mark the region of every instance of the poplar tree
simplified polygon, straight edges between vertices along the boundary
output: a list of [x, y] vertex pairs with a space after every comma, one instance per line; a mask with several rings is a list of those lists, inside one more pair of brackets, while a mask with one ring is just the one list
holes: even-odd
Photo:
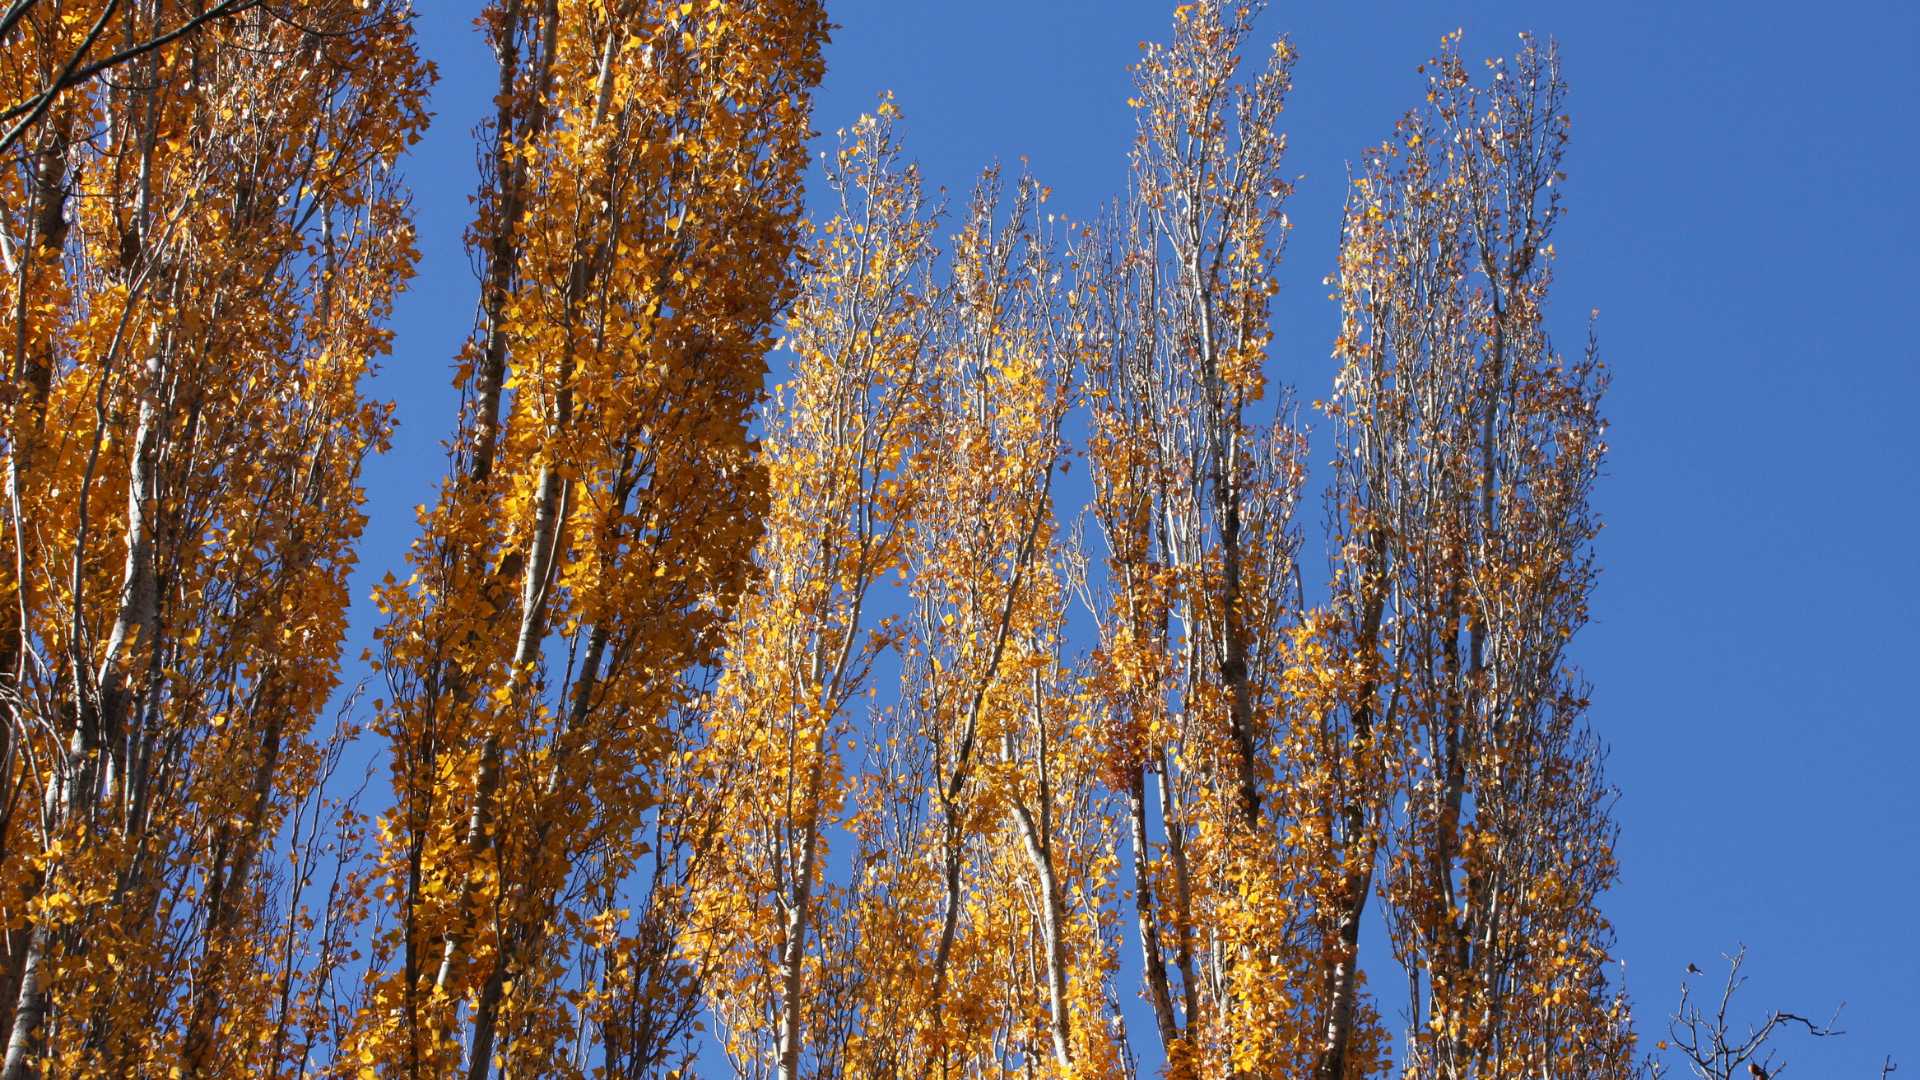
[[703, 981], [736, 1075], [787, 1079], [840, 1072], [853, 1005], [840, 947], [848, 899], [844, 885], [828, 880], [829, 851], [849, 788], [842, 748], [852, 729], [853, 709], [894, 636], [894, 619], [874, 611], [880, 579], [901, 569], [919, 500], [927, 347], [932, 330], [933, 224], [914, 169], [903, 161], [893, 134], [896, 108], [886, 100], [847, 130], [826, 171], [839, 211], [813, 231], [798, 299], [785, 324], [792, 369], [770, 406], [764, 445], [770, 492], [766, 531], [753, 555], [755, 581], [729, 628], [724, 673], [714, 695], [696, 798], [709, 802], [714, 837], [694, 876], [697, 898], [685, 945], [707, 970]]
[[1105, 588], [1097, 604], [1100, 635], [1088, 691], [1101, 705], [1108, 748], [1109, 778], [1125, 800], [1134, 927], [1142, 960], [1142, 987], [1170, 1076], [1300, 1075], [1316, 1067], [1316, 1029], [1352, 960], [1336, 943], [1327, 879], [1338, 876], [1347, 856], [1344, 837], [1329, 835], [1313, 793], [1343, 786], [1353, 747], [1309, 739], [1293, 727], [1300, 687], [1298, 533], [1291, 520], [1306, 473], [1306, 445], [1279, 393], [1269, 397], [1270, 304], [1287, 231], [1282, 115], [1294, 51], [1280, 39], [1251, 74], [1240, 71], [1259, 5], [1204, 2], [1176, 8], [1172, 43], [1148, 46], [1135, 72], [1138, 133], [1127, 191], [1094, 244], [1098, 260], [1085, 285], [1101, 344], [1090, 373], [1092, 511], [1105, 547]]
[[[587, 960], [619, 937], [629, 882], [646, 868], [650, 811], [681, 794], [663, 789], [660, 768], [684, 747], [679, 725], [695, 674], [718, 659], [721, 627], [745, 581], [768, 493], [748, 425], [761, 391], [773, 317], [791, 296], [787, 258], [796, 237], [810, 89], [820, 79], [825, 20], [817, 3], [498, 0], [482, 16], [500, 71], [471, 246], [480, 265], [479, 317], [457, 373], [463, 401], [439, 501], [421, 514], [410, 579], [381, 589], [380, 667], [391, 685], [375, 720], [389, 747], [396, 804], [381, 820], [380, 895], [393, 912], [348, 1051], [414, 1076], [583, 1073], [608, 991]], [[624, 989], [668, 985], [627, 971], [615, 980]]]
[[1062, 657], [1065, 592], [1056, 564], [1054, 482], [1061, 466], [1072, 381], [1084, 342], [1059, 300], [1062, 271], [1040, 184], [1022, 176], [1007, 196], [996, 168], [982, 175], [953, 243], [926, 377], [931, 399], [913, 539], [905, 554], [906, 599], [898, 702], [875, 720], [873, 770], [862, 783], [858, 969], [866, 975], [863, 1014], [872, 1019], [849, 1063], [862, 1074], [951, 1076], [1040, 1068], [1048, 1075], [1073, 1075], [1074, 1064], [1114, 1060], [1104, 1000], [1111, 958], [1107, 916], [1092, 907], [1111, 868], [1099, 845], [1099, 794], [1092, 780], [1092, 755]]
[[1387, 728], [1396, 745], [1397, 805], [1378, 843], [1387, 851], [1381, 890], [1393, 956], [1405, 974], [1413, 1022], [1404, 1069], [1411, 1077], [1630, 1075], [1636, 1071], [1626, 998], [1607, 978], [1613, 934], [1597, 903], [1618, 872], [1601, 749], [1585, 725], [1586, 692], [1565, 651], [1587, 617], [1599, 523], [1588, 502], [1607, 449], [1599, 402], [1607, 377], [1592, 335], [1573, 357], [1558, 351], [1545, 327], [1569, 123], [1556, 50], [1526, 38], [1514, 59], [1489, 63], [1485, 84], [1472, 80], [1454, 34], [1430, 67], [1427, 101], [1398, 124], [1394, 140], [1369, 152], [1347, 208], [1336, 285], [1342, 311], [1335, 393], [1328, 406], [1336, 444], [1334, 495], [1343, 572], [1337, 601], [1368, 682], [1354, 719]]
[[361, 376], [390, 343], [384, 321], [415, 260], [407, 204], [393, 165], [424, 124], [422, 98], [428, 79], [403, 4], [314, 1], [294, 20], [266, 5], [106, 1], [10, 4], [1, 22], [0, 260], [7, 325], [0, 435], [7, 503], [0, 525], [0, 707], [7, 721], [0, 735], [0, 933], [5, 933], [0, 1015], [7, 1036], [3, 1076], [268, 1075], [297, 1071], [327, 1027], [321, 988], [338, 956], [306, 934], [299, 875], [267, 856], [296, 807], [305, 807], [334, 756], [312, 730], [337, 681], [353, 547], [362, 526], [360, 464], [386, 438], [391, 408], [361, 395]]

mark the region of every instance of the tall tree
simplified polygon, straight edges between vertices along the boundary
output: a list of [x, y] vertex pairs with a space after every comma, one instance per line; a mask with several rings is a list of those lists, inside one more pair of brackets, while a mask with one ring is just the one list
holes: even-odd
[[1106, 600], [1099, 602], [1100, 637], [1091, 689], [1105, 709], [1113, 783], [1124, 794], [1129, 822], [1134, 912], [1143, 958], [1143, 987], [1172, 1076], [1301, 1074], [1314, 1068], [1317, 1028], [1353, 952], [1338, 942], [1337, 881], [1349, 852], [1320, 806], [1362, 744], [1310, 735], [1328, 711], [1319, 669], [1297, 678], [1295, 663], [1328, 659], [1297, 636], [1300, 602], [1292, 513], [1305, 475], [1305, 444], [1282, 404], [1266, 404], [1271, 297], [1288, 226], [1280, 207], [1291, 186], [1280, 167], [1286, 139], [1278, 126], [1291, 76], [1292, 48], [1276, 42], [1260, 71], [1242, 79], [1238, 70], [1260, 6], [1206, 1], [1177, 8], [1173, 43], [1148, 47], [1135, 75], [1139, 130], [1128, 194], [1090, 256], [1086, 292], [1103, 346], [1092, 366], [1093, 511], [1106, 545]]
[[336, 682], [353, 546], [363, 522], [357, 476], [364, 455], [385, 439], [389, 409], [360, 396], [360, 378], [389, 342], [383, 323], [414, 259], [406, 203], [392, 165], [425, 121], [420, 102], [430, 73], [416, 53], [404, 4], [315, 1], [294, 20], [269, 7], [151, 2], [21, 3], [0, 18], [0, 95], [9, 105], [0, 195], [0, 255], [8, 323], [0, 434], [6, 474], [0, 644], [1, 882], [6, 952], [0, 1003], [7, 1039], [3, 1075], [277, 1074], [298, 1070], [322, 1026], [301, 948], [280, 933], [303, 918], [268, 850], [294, 807], [305, 803], [330, 757], [308, 735]]
[[382, 888], [397, 913], [354, 1036], [353, 1054], [416, 1075], [580, 1072], [595, 987], [576, 985], [647, 851], [648, 811], [664, 799], [658, 766], [679, 749], [689, 673], [716, 659], [725, 617], [744, 583], [767, 492], [749, 429], [774, 316], [791, 294], [787, 259], [795, 239], [810, 89], [819, 80], [826, 23], [816, 2], [498, 0], [483, 15], [500, 74], [473, 245], [482, 266], [478, 326], [459, 368], [464, 399], [450, 469], [436, 507], [423, 513], [411, 581], [383, 588], [382, 666], [392, 688], [376, 720], [391, 748], [396, 804], [383, 823]]
[[704, 981], [737, 1075], [837, 1075], [846, 1031], [839, 988], [850, 973], [835, 969], [829, 944], [846, 897], [827, 882], [827, 860], [848, 791], [841, 747], [850, 732], [850, 710], [894, 636], [893, 619], [876, 614], [875, 588], [883, 576], [901, 569], [920, 496], [928, 346], [933, 327], [933, 222], [914, 168], [903, 163], [893, 134], [897, 108], [886, 100], [852, 126], [826, 171], [839, 211], [816, 231], [786, 335], [793, 367], [769, 411], [764, 451], [771, 482], [767, 529], [754, 555], [756, 581], [732, 621], [724, 676], [713, 701], [704, 775], [715, 835], [695, 878], [699, 895], [686, 944], [708, 971]]
[[1630, 1075], [1633, 1043], [1626, 1000], [1605, 976], [1612, 934], [1596, 903], [1617, 872], [1601, 750], [1584, 726], [1585, 693], [1564, 652], [1587, 616], [1597, 522], [1588, 500], [1606, 448], [1598, 402], [1606, 379], [1593, 342], [1571, 360], [1555, 350], [1544, 325], [1568, 123], [1556, 51], [1527, 38], [1513, 60], [1491, 64], [1489, 86], [1475, 86], [1452, 35], [1431, 68], [1427, 105], [1406, 117], [1392, 142], [1369, 153], [1349, 200], [1337, 282], [1343, 317], [1334, 400], [1335, 494], [1343, 566], [1339, 604], [1371, 684], [1358, 705], [1402, 738], [1402, 792], [1383, 889], [1394, 955], [1406, 972], [1415, 1027], [1408, 1035], [1408, 1076]]
[[906, 556], [907, 604], [899, 702], [876, 720], [874, 773], [861, 786], [858, 968], [866, 974], [864, 1015], [868, 1021], [849, 1066], [863, 1074], [950, 1076], [1042, 1067], [1048, 1076], [1095, 1072], [1115, 1059], [1105, 1003], [1111, 957], [1111, 918], [1091, 906], [1107, 885], [1093, 747], [1062, 666], [1064, 589], [1055, 563], [1053, 486], [1062, 458], [1072, 378], [1084, 342], [1061, 298], [1062, 272], [1041, 185], [1023, 176], [1006, 198], [997, 168], [986, 171], [955, 241], [927, 377], [932, 399], [924, 438], [939, 456], [926, 458], [914, 535]]

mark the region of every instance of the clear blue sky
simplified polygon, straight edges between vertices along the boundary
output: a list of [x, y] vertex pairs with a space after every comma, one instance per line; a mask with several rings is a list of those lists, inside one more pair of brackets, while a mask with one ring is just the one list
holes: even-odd
[[[1719, 951], [1750, 945], [1748, 1003], [1823, 1015], [1844, 999], [1846, 1039], [1787, 1048], [1799, 1077], [1869, 1077], [1885, 1053], [1920, 1071], [1920, 711], [1911, 683], [1920, 677], [1917, 406], [1920, 402], [1920, 215], [1915, 208], [1920, 13], [1907, 2], [1711, 3], [1280, 2], [1264, 16], [1265, 32], [1290, 34], [1300, 54], [1287, 122], [1298, 185], [1271, 371], [1311, 400], [1329, 385], [1335, 312], [1320, 281], [1333, 264], [1346, 161], [1382, 137], [1424, 88], [1415, 68], [1457, 26], [1471, 56], [1510, 50], [1521, 29], [1559, 38], [1576, 117], [1553, 321], [1573, 341], [1593, 306], [1613, 373], [1611, 467], [1597, 499], [1607, 521], [1593, 624], [1576, 642], [1620, 797], [1622, 884], [1608, 899], [1647, 1043], [1657, 1037], [1686, 963], [1716, 969]], [[981, 164], [1027, 157], [1061, 209], [1083, 218], [1121, 185], [1131, 130], [1126, 69], [1142, 39], [1166, 37], [1171, 2], [1156, 0], [828, 0], [836, 31], [815, 125], [830, 133], [892, 88], [906, 115], [909, 147], [934, 183], [963, 191]], [[450, 358], [470, 326], [476, 287], [462, 244], [474, 182], [471, 130], [489, 101], [494, 71], [473, 22], [479, 0], [427, 0], [419, 30], [440, 71], [433, 128], [410, 160], [424, 262], [397, 315], [397, 348], [372, 390], [399, 403], [395, 450], [368, 468], [371, 519], [356, 589], [355, 653], [372, 627], [366, 587], [400, 562], [413, 530], [412, 505], [431, 499], [453, 413]]]

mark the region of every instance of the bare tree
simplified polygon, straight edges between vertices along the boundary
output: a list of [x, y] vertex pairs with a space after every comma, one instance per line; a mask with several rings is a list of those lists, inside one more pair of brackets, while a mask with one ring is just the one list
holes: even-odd
[[[1655, 1044], [1658, 1052], [1678, 1055], [1688, 1075], [1705, 1080], [1732, 1080], [1739, 1075], [1755, 1080], [1773, 1080], [1785, 1074], [1790, 1064], [1772, 1043], [1777, 1034], [1797, 1031], [1814, 1038], [1830, 1038], [1845, 1034], [1837, 1025], [1842, 1004], [1824, 1024], [1797, 1013], [1771, 1010], [1757, 1021], [1742, 1024], [1730, 1019], [1734, 998], [1747, 980], [1742, 971], [1748, 951], [1743, 944], [1735, 953], [1724, 955], [1728, 970], [1716, 1002], [1696, 997], [1692, 978], [1705, 973], [1689, 963], [1687, 977], [1681, 982], [1679, 1002], [1668, 1020], [1668, 1036]], [[1669, 1074], [1668, 1064], [1655, 1058], [1647, 1063], [1649, 1075], [1656, 1080]], [[1890, 1056], [1884, 1060], [1878, 1074], [1882, 1080], [1898, 1070]]]

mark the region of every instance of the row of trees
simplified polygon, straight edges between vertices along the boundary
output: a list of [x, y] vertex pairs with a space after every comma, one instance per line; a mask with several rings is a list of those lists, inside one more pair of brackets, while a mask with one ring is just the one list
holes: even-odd
[[[1531, 43], [1477, 88], [1450, 41], [1418, 109], [1355, 179], [1335, 285], [1343, 316], [1328, 416], [1337, 453], [1327, 502], [1335, 573], [1328, 601], [1304, 599], [1294, 512], [1306, 480], [1306, 438], [1289, 409], [1263, 404], [1275, 267], [1286, 235], [1279, 126], [1293, 54], [1282, 41], [1252, 73], [1240, 70], [1254, 9], [1205, 3], [1178, 10], [1173, 44], [1148, 48], [1136, 72], [1139, 134], [1126, 195], [1092, 227], [1057, 226], [1036, 183], [985, 173], [945, 254], [912, 167], [902, 165], [890, 102], [851, 130], [829, 174], [841, 211], [818, 230], [788, 323], [796, 366], [767, 423], [772, 505], [694, 759], [718, 808], [716, 851], [692, 877], [702, 979], [735, 1071], [748, 1075], [1116, 1075], [1130, 1064], [1121, 995], [1144, 997], [1169, 1076], [1364, 1076], [1387, 1068], [1389, 1039], [1357, 968], [1363, 915], [1377, 896], [1415, 1020], [1401, 1068], [1420, 1076], [1628, 1075], [1635, 1068], [1627, 1005], [1605, 976], [1611, 934], [1595, 903], [1614, 876], [1607, 791], [1565, 653], [1591, 589], [1589, 492], [1603, 454], [1598, 356], [1556, 353], [1543, 327], [1566, 120], [1555, 56]], [[1093, 539], [1059, 535], [1054, 480], [1066, 471], [1069, 414], [1085, 425]], [[1062, 611], [1076, 595], [1092, 616], [1092, 649], [1073, 656]], [[887, 706], [855, 705], [883, 674], [899, 682]], [[1124, 951], [1140, 957], [1137, 988], [1122, 978]], [[904, 603], [876, 603], [897, 571]]]
[[[1567, 119], [1555, 53], [1533, 42], [1475, 81], [1452, 38], [1430, 70], [1426, 101], [1361, 162], [1342, 227], [1325, 504], [1331, 586], [1309, 600], [1300, 566], [1309, 441], [1294, 408], [1265, 384], [1276, 270], [1287, 234], [1281, 121], [1292, 48], [1248, 54], [1258, 3], [1187, 3], [1136, 67], [1138, 138], [1123, 195], [1094, 223], [1056, 219], [1038, 182], [989, 170], [953, 220], [926, 196], [886, 100], [826, 160], [831, 215], [804, 222], [800, 189], [827, 17], [814, 0], [493, 0], [481, 18], [499, 66], [471, 244], [480, 278], [447, 474], [400, 580], [379, 588], [378, 698], [322, 723], [338, 682], [365, 456], [384, 447], [393, 410], [362, 393], [415, 255], [396, 159], [421, 131], [428, 83], [403, 0], [11, 0], [0, 15], [5, 511], [0, 527], [0, 1018], [7, 1080], [33, 1076], [653, 1076], [685, 1068], [702, 1045], [743, 1076], [1127, 1075], [1147, 1045], [1172, 1077], [1617, 1076], [1637, 1071], [1627, 1002], [1606, 975], [1612, 935], [1596, 903], [1615, 875], [1608, 791], [1565, 649], [1586, 618], [1605, 374], [1592, 344], [1563, 355], [1544, 329]], [[1382, 925], [1409, 1020], [1400, 1055], [1359, 962], [1364, 925]], [[354, 740], [379, 746], [389, 789], [360, 808], [335, 775]], [[788, 371], [768, 401], [761, 390], [781, 319]]]

